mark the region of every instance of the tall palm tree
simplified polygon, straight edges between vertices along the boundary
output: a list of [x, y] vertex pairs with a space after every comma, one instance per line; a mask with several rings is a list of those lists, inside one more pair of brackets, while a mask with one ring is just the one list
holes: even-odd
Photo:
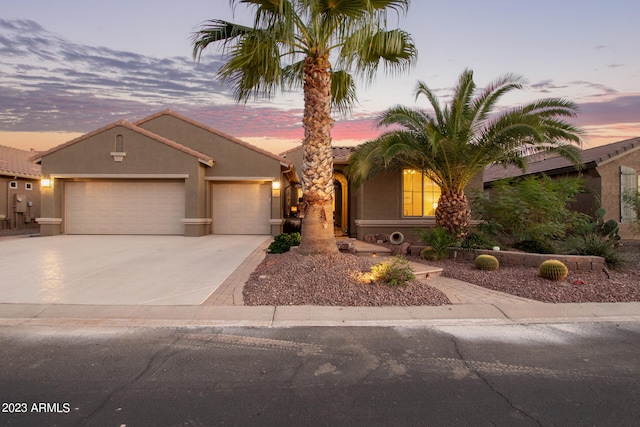
[[442, 108], [439, 99], [425, 83], [419, 82], [415, 97], [426, 96], [433, 111], [429, 112], [400, 106], [392, 107], [382, 114], [378, 125], [392, 128], [379, 137], [362, 145], [351, 157], [349, 171], [350, 178], [359, 183], [385, 170], [396, 168], [410, 168], [419, 170], [440, 187], [441, 193], [436, 210], [436, 224], [459, 236], [466, 235], [471, 219], [471, 211], [464, 189], [475, 176], [492, 163], [511, 164], [526, 170], [525, 155], [541, 151], [556, 152], [579, 165], [579, 148], [581, 131], [564, 119], [576, 116], [577, 106], [570, 101], [554, 98], [545, 99], [500, 112], [496, 105], [503, 95], [523, 87], [522, 77], [506, 75], [496, 80], [478, 93], [471, 70], [465, 70], [460, 76], [449, 105]]
[[356, 102], [355, 79], [358, 75], [372, 81], [381, 62], [391, 71], [405, 70], [416, 60], [417, 52], [410, 35], [400, 29], [386, 30], [388, 12], [407, 13], [410, 0], [231, 0], [231, 5], [246, 4], [256, 9], [253, 27], [247, 27], [220, 20], [211, 20], [195, 34], [193, 41], [193, 57], [198, 59], [204, 49], [212, 43], [220, 42], [229, 59], [217, 73], [234, 87], [236, 99], [246, 102], [251, 95], [270, 95], [277, 89], [304, 88], [304, 129], [302, 179], [303, 191], [302, 236], [299, 252], [306, 254], [337, 252], [332, 221], [332, 202], [334, 194], [333, 163], [330, 132], [333, 125], [332, 106], [345, 113]]

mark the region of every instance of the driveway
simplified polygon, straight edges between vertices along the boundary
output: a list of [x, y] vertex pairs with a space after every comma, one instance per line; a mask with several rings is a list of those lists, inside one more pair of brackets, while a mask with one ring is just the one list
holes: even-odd
[[165, 236], [81, 236], [63, 235], [54, 237], [12, 238], [0, 239], [0, 303], [100, 304], [105, 305], [199, 305], [257, 248], [271, 238], [270, 236], [239, 236], [213, 235], [201, 237]]

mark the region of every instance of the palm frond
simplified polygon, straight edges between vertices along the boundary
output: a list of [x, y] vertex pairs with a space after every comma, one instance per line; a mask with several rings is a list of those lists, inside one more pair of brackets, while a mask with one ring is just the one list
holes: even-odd
[[350, 34], [344, 39], [338, 59], [338, 65], [347, 69], [351, 69], [371, 80], [376, 73], [381, 63], [387, 71], [392, 73], [404, 70], [412, 66], [417, 58], [417, 50], [410, 34], [399, 29], [387, 31], [379, 29], [377, 26], [365, 25]]
[[269, 96], [278, 87], [284, 88], [299, 87], [300, 79], [299, 68], [300, 60], [306, 57], [319, 58], [337, 62], [330, 69], [334, 73], [332, 87], [337, 93], [332, 96], [335, 108], [345, 113], [356, 100], [356, 95], [353, 76], [364, 76], [371, 81], [382, 63], [388, 71], [394, 72], [406, 69], [415, 62], [417, 51], [410, 35], [402, 30], [386, 30], [386, 16], [388, 12], [406, 13], [410, 2], [405, 0], [231, 0], [232, 6], [241, 5], [254, 9], [253, 29], [220, 20], [209, 21], [193, 38], [193, 57], [199, 59], [204, 49], [218, 42], [230, 59], [219, 71], [219, 77], [233, 85], [238, 99], [246, 101], [249, 95], [265, 94]]
[[274, 90], [283, 84], [283, 71], [281, 67], [280, 56], [277, 40], [273, 39], [269, 33], [255, 30], [252, 32], [244, 35], [240, 41], [233, 49], [230, 60], [218, 71], [223, 80], [230, 82], [234, 90], [236, 98], [241, 101], [245, 101], [252, 95], [263, 94], [270, 97]]
[[[415, 97], [426, 96], [434, 111], [434, 117], [422, 111], [400, 106], [391, 107], [380, 116], [379, 125], [390, 128], [388, 132], [376, 140], [375, 166], [368, 169], [369, 174], [384, 170], [385, 164], [391, 164], [395, 161], [405, 165], [419, 165], [426, 175], [440, 186], [442, 191], [461, 192], [468, 183], [487, 166], [493, 163], [512, 164], [522, 168], [526, 167], [524, 148], [557, 153], [567, 158], [577, 165], [581, 162], [579, 149], [581, 130], [566, 120], [575, 117], [578, 107], [571, 101], [552, 98], [540, 100], [498, 113], [494, 111], [498, 101], [503, 95], [513, 90], [522, 88], [523, 78], [508, 74], [496, 80], [477, 94], [471, 70], [465, 70], [459, 78], [450, 104], [442, 108], [439, 99], [426, 84], [419, 82]], [[360, 158], [357, 150], [349, 166], [358, 171]]]
[[333, 106], [341, 113], [346, 113], [350, 112], [351, 108], [355, 103], [357, 98], [355, 81], [351, 75], [345, 71], [333, 71], [331, 74], [331, 80], [332, 84], [331, 88], [332, 102]]
[[227, 21], [219, 20], [209, 20], [207, 25], [202, 25], [201, 29], [194, 33], [192, 36], [193, 49], [192, 54], [194, 59], [200, 60], [203, 50], [213, 43], [223, 41], [223, 47], [234, 40], [253, 31], [253, 28], [238, 25]]

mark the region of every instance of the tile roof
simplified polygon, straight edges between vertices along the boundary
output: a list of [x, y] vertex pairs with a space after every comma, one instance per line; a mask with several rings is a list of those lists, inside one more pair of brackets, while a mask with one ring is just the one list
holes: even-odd
[[210, 166], [212, 166], [215, 160], [209, 156], [186, 147], [178, 143], [143, 129], [124, 120], [121, 120], [116, 122], [57, 146], [51, 149], [31, 157], [31, 160], [39, 163], [43, 157], [70, 146], [113, 128], [118, 126], [122, 126], [128, 129], [148, 137], [156, 141], [195, 157], [202, 162]]
[[[484, 180], [486, 182], [494, 181], [499, 179], [543, 173], [551, 174], [573, 169], [573, 165], [566, 159], [557, 155], [550, 155], [536, 154], [528, 157], [527, 168], [525, 172], [513, 166], [504, 167], [500, 165], [490, 165], [485, 169]], [[582, 163], [585, 167], [596, 167], [632, 151], [640, 149], [640, 137], [634, 138], [581, 151]]]
[[10, 147], [0, 146], [0, 175], [15, 176], [23, 178], [28, 178], [39, 179], [41, 176], [41, 170], [40, 166], [31, 162], [30, 159], [35, 153]]
[[351, 155], [357, 148], [356, 146], [344, 146], [342, 147], [332, 147], [333, 154], [334, 160], [338, 161], [340, 160], [344, 161], [348, 161]]

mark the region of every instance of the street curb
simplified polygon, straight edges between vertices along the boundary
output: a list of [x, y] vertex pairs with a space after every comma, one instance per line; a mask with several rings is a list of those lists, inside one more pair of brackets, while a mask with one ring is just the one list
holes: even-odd
[[360, 326], [423, 327], [448, 325], [577, 323], [592, 322], [629, 322], [640, 321], [640, 302], [623, 303], [537, 304], [466, 304], [439, 306], [377, 307], [280, 306], [134, 306], [57, 305], [37, 304], [0, 304], [0, 326], [68, 326], [83, 327], [87, 326], [120, 327], [243, 327], [280, 328], [306, 326]]

